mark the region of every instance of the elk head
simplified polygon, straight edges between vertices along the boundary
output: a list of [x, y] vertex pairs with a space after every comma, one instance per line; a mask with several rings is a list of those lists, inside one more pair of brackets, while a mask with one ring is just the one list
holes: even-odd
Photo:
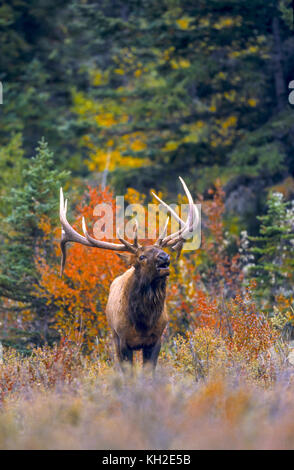
[[170, 274], [169, 269], [170, 260], [170, 256], [158, 246], [152, 245], [150, 246], [145, 246], [139, 247], [136, 253], [124, 254], [118, 254], [123, 260], [128, 267], [132, 266], [135, 268], [136, 276], [142, 280], [142, 283], [150, 283], [154, 281], [166, 278]]
[[180, 178], [182, 184], [189, 202], [189, 209], [186, 223], [179, 217], [174, 210], [153, 193], [154, 197], [163, 205], [180, 224], [180, 230], [167, 236], [168, 216], [162, 232], [154, 245], [144, 246], [139, 246], [137, 232], [138, 230], [137, 221], [135, 225], [135, 234], [133, 244], [123, 239], [118, 230], [118, 238], [122, 243], [112, 243], [95, 239], [88, 233], [84, 217], [82, 221], [84, 236], [80, 235], [69, 223], [66, 218], [67, 206], [67, 199], [64, 204], [63, 192], [60, 188], [60, 219], [62, 227], [62, 235], [60, 244], [62, 253], [61, 268], [61, 276], [64, 269], [66, 258], [66, 244], [69, 242], [74, 242], [82, 244], [86, 246], [111, 250], [118, 252], [125, 252], [120, 254], [128, 266], [133, 266], [138, 276], [151, 282], [156, 279], [162, 279], [169, 275], [169, 270], [170, 256], [162, 249], [167, 247], [171, 248], [180, 255], [183, 245], [188, 236], [193, 233], [199, 222], [199, 215], [190, 193], [184, 181]]

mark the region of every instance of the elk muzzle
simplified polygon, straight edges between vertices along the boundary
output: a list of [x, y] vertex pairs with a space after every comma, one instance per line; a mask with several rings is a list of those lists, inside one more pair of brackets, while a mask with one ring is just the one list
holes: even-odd
[[156, 267], [157, 271], [160, 276], [168, 276], [170, 273], [169, 267], [170, 263], [170, 257], [167, 253], [163, 252], [160, 252], [157, 257], [156, 262]]

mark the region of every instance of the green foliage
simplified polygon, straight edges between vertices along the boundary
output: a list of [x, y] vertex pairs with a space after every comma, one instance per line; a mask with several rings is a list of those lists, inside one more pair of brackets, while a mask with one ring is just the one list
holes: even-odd
[[293, 111], [289, 110], [275, 116], [269, 122], [255, 130], [247, 133], [241, 141], [230, 154], [230, 163], [237, 173], [254, 177], [262, 175], [265, 178], [269, 178], [275, 175], [280, 175], [284, 173], [290, 165], [290, 157], [286, 154], [289, 150], [287, 143], [292, 131], [293, 119]]
[[67, 40], [67, 31], [65, 26], [64, 13], [71, 2], [58, 0], [54, 2], [47, 0], [25, 2], [18, 0], [1, 1], [0, 12], [0, 46], [1, 50], [0, 67], [0, 79], [3, 84], [3, 105], [1, 105], [1, 119], [0, 140], [2, 145], [8, 143], [13, 132], [23, 132], [23, 144], [26, 157], [33, 153], [36, 142], [43, 134], [50, 141], [51, 147], [58, 151], [55, 155], [55, 160], [61, 168], [65, 158], [69, 158], [74, 154], [71, 146], [74, 139], [69, 111], [70, 101], [70, 88], [75, 80], [73, 67], [69, 66], [70, 56], [63, 51]]
[[[81, 124], [86, 124], [82, 144], [89, 152], [89, 169], [101, 171], [107, 167], [107, 154], [111, 153], [110, 171], [114, 171], [112, 182], [119, 187], [123, 186], [135, 172], [138, 176], [137, 190], [144, 188], [144, 174], [149, 179], [153, 169], [155, 178], [159, 168], [175, 172], [188, 172], [193, 179], [208, 173], [212, 167], [218, 166], [219, 173], [226, 182], [232, 176], [247, 174], [255, 178], [269, 179], [273, 176], [280, 178], [287, 166], [290, 147], [290, 112], [276, 116], [278, 98], [272, 85], [275, 77], [271, 64], [275, 56], [276, 40], [273, 36], [273, 20], [281, 15], [276, 2], [216, 1], [192, 3], [187, 0], [173, 2], [116, 2], [112, 9], [108, 1], [102, 2], [98, 12], [93, 5], [76, 5], [76, 16], [80, 19], [74, 25], [82, 36], [86, 25], [91, 45], [83, 44], [84, 57], [88, 56], [94, 44], [100, 54], [88, 69], [89, 85], [87, 91], [74, 89], [74, 109]], [[135, 150], [130, 142], [136, 133], [147, 147]], [[143, 172], [133, 167], [139, 166], [138, 157], [142, 159]], [[277, 125], [285, 129], [282, 137]], [[206, 185], [211, 182], [207, 176]], [[286, 105], [286, 96], [282, 104]]]
[[[280, 180], [293, 170], [293, 142], [290, 122], [293, 110], [287, 111], [287, 79], [293, 79], [293, 38], [291, 30], [291, 9], [286, 0], [252, 1], [214, 0], [193, 2], [189, 0], [163, 1], [122, 0], [80, 1], [72, 0], [52, 2], [47, 0], [27, 2], [14, 1], [2, 2], [0, 27], [1, 69], [0, 77], [4, 86], [4, 103], [1, 109], [3, 120], [0, 133], [1, 144], [8, 145], [13, 132], [23, 132], [24, 156], [30, 155], [37, 139], [44, 134], [55, 154], [55, 163], [60, 169], [69, 168], [75, 176], [84, 177], [91, 171], [109, 171], [111, 182], [118, 188], [125, 187], [134, 177], [139, 191], [145, 190], [151, 179], [156, 181], [158, 172], [165, 170], [159, 184], [168, 184], [171, 174], [186, 173], [205, 190], [211, 183], [210, 168], [217, 168], [223, 183], [244, 173], [267, 184], [270, 179]], [[284, 90], [281, 96], [276, 89], [277, 73], [284, 81]], [[273, 19], [278, 21], [278, 34], [273, 33]], [[277, 105], [282, 103], [283, 111], [277, 115]], [[281, 55], [283, 60], [275, 61]]]
[[266, 214], [258, 217], [261, 223], [258, 237], [249, 237], [249, 240], [254, 244], [249, 251], [255, 256], [255, 262], [251, 267], [250, 271], [254, 276], [258, 282], [256, 291], [261, 303], [272, 310], [272, 304], [279, 294], [289, 298], [293, 297], [294, 274], [294, 262], [293, 253], [294, 235], [293, 231], [294, 223], [294, 206], [285, 201], [281, 193], [272, 193], [268, 200], [268, 209]]
[[[57, 218], [58, 191], [60, 186], [67, 176], [67, 172], [61, 172], [53, 167], [53, 155], [50, 151], [46, 142], [42, 138], [36, 151], [36, 155], [26, 162], [23, 169], [21, 181], [8, 191], [3, 200], [11, 210], [7, 216], [1, 220], [1, 240], [2, 244], [1, 257], [0, 286], [0, 295], [2, 299], [2, 310], [14, 308], [18, 313], [18, 324], [21, 324], [22, 312], [28, 309], [36, 315], [35, 322], [38, 333], [32, 331], [31, 335], [37, 344], [47, 339], [47, 333], [48, 323], [46, 307], [34, 292], [34, 286], [38, 281], [38, 276], [35, 264], [35, 256], [39, 249], [46, 248], [48, 255], [52, 249], [51, 242], [43, 239], [43, 232], [40, 222], [48, 217], [53, 220]], [[25, 336], [24, 331], [20, 335]]]
[[[21, 179], [21, 172], [24, 166], [24, 162], [23, 158], [24, 152], [22, 146], [22, 138], [20, 133], [18, 133], [13, 135], [11, 139], [7, 145], [3, 145], [0, 149], [0, 195], [2, 196], [7, 191], [7, 187], [10, 188], [20, 183]], [[8, 204], [7, 200], [3, 201], [1, 197], [0, 202], [0, 214], [7, 214], [9, 210]]]
[[293, 30], [293, 7], [291, 3], [287, 0], [280, 0], [279, 3], [279, 8], [282, 14], [283, 21], [285, 22], [289, 29]]

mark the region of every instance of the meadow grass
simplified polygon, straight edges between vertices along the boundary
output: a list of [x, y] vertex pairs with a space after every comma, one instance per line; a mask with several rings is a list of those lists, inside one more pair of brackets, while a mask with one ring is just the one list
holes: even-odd
[[162, 352], [155, 376], [143, 371], [138, 356], [133, 371], [123, 375], [112, 363], [111, 358], [107, 361], [96, 356], [85, 357], [73, 343], [65, 343], [52, 349], [48, 348], [36, 349], [30, 357], [22, 357], [11, 349], [5, 349], [0, 367], [1, 404], [0, 419], [0, 449], [246, 449], [294, 449], [294, 368], [287, 362], [285, 349], [277, 346], [264, 357], [249, 362], [238, 351], [227, 353], [219, 343], [214, 351], [206, 349], [206, 355], [199, 353], [197, 360], [193, 359], [193, 349], [179, 337]]

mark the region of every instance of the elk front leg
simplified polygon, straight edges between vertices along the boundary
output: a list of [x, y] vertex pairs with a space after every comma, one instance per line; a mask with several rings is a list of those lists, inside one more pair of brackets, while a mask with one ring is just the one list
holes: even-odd
[[125, 368], [124, 365], [128, 363], [132, 366], [133, 360], [133, 351], [125, 344], [121, 340], [115, 331], [113, 331], [113, 335], [116, 351], [117, 357], [122, 370], [126, 369]]
[[151, 365], [154, 371], [156, 366], [158, 357], [161, 347], [161, 340], [159, 339], [156, 343], [150, 346], [144, 346], [143, 349], [143, 365], [146, 366]]

